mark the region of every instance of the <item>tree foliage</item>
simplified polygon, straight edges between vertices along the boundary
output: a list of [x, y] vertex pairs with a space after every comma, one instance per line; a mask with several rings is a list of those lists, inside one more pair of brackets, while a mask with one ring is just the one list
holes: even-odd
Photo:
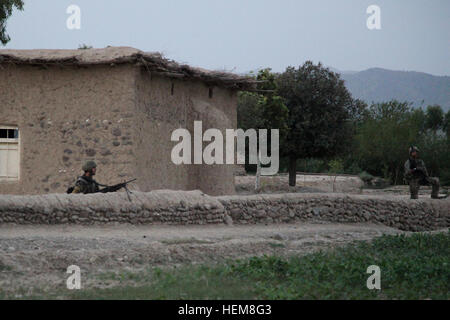
[[408, 157], [408, 148], [412, 145], [418, 146], [420, 150], [420, 156], [425, 162], [430, 175], [439, 176], [444, 184], [449, 182], [450, 176], [450, 146], [448, 137], [440, 129], [444, 126], [443, 115], [439, 106], [428, 107], [426, 113], [421, 109], [414, 109], [407, 103], [402, 103], [395, 100], [389, 102], [374, 104], [369, 108], [365, 119], [359, 127], [355, 138], [357, 148], [353, 154], [360, 167], [374, 175], [383, 176], [395, 184], [403, 183], [403, 165]]
[[401, 180], [403, 176], [402, 170], [406, 151], [410, 145], [416, 145], [418, 141], [419, 125], [413, 121], [410, 106], [406, 103], [402, 103], [394, 100], [389, 102], [375, 104], [370, 107], [366, 118], [364, 122], [360, 127], [356, 137], [362, 168], [367, 168], [370, 173], [382, 173], [383, 177], [388, 177], [395, 182]]
[[295, 175], [298, 164], [306, 172], [324, 172], [358, 174], [362, 172], [387, 179], [396, 184], [403, 183], [403, 166], [408, 156], [408, 148], [412, 145], [418, 146], [421, 151], [420, 156], [425, 162], [430, 175], [439, 177], [442, 185], [450, 185], [450, 111], [444, 114], [441, 107], [436, 105], [415, 109], [408, 103], [394, 100], [386, 102], [372, 104], [369, 108], [364, 101], [352, 99], [344, 87], [340, 77], [319, 65], [308, 62], [297, 69], [289, 68], [281, 75], [271, 73], [269, 69], [261, 70], [256, 78], [265, 81], [257, 86], [263, 93], [243, 93], [239, 94], [238, 113], [238, 123], [241, 128], [284, 128], [280, 148], [282, 170], [288, 169], [290, 173], [290, 184], [295, 186]]
[[24, 4], [22, 0], [0, 0], [0, 42], [4, 45], [5, 45], [10, 41], [10, 37], [9, 36], [6, 32], [6, 23], [8, 19], [11, 15], [14, 8], [18, 9], [19, 10], [23, 10], [23, 6]]
[[276, 94], [276, 82], [275, 84], [276, 75], [269, 69], [260, 70], [255, 79], [261, 82], [257, 86], [257, 92], [241, 92], [238, 97], [238, 127], [245, 130], [253, 128], [254, 129], [279, 129], [281, 135], [285, 134], [287, 127], [288, 110], [283, 101], [283, 99]]
[[331, 157], [342, 152], [343, 146], [351, 140], [352, 134], [352, 126], [351, 119], [360, 116], [361, 103], [355, 103], [338, 74], [331, 71], [320, 64], [314, 65], [310, 60], [298, 68], [288, 67], [285, 72], [277, 78], [277, 92], [284, 100], [289, 111], [288, 130], [285, 142], [282, 146], [282, 151], [289, 159], [290, 186], [295, 186], [296, 168], [296, 159], [310, 157]]
[[428, 106], [426, 112], [426, 121], [425, 125], [427, 129], [430, 129], [435, 132], [440, 129], [443, 129], [444, 119], [444, 113], [441, 107], [437, 105], [433, 105], [435, 106]]
[[[276, 75], [269, 69], [260, 70], [256, 76], [256, 78], [259, 82], [257, 86], [257, 92], [241, 92], [238, 96], [238, 127], [244, 130], [253, 129], [278, 129], [280, 134], [280, 144], [285, 138], [287, 130], [288, 110], [284, 103], [283, 99], [276, 94], [276, 82], [275, 84]], [[247, 170], [253, 170], [252, 166], [246, 165]], [[268, 143], [271, 143], [269, 133], [268, 137], [269, 139]]]
[[450, 142], [450, 110], [446, 113], [443, 124], [443, 129], [447, 136], [447, 138]]

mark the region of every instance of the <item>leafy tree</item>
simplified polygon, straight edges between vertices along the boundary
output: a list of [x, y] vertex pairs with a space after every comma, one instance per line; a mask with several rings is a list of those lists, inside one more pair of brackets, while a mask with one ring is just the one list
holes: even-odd
[[446, 114], [444, 119], [443, 126], [444, 131], [446, 134], [448, 140], [450, 141], [450, 109]]
[[385, 178], [389, 178], [394, 183], [401, 181], [403, 174], [402, 168], [408, 148], [412, 144], [417, 145], [419, 136], [419, 128], [412, 120], [411, 109], [408, 103], [403, 103], [393, 100], [389, 102], [375, 104], [370, 107], [368, 117], [360, 128], [357, 137], [359, 153], [361, 161], [361, 167], [370, 173], [376, 175], [381, 173]]
[[263, 96], [257, 93], [253, 92], [247, 92], [243, 91], [238, 93], [237, 121], [237, 127], [246, 130], [252, 128], [262, 128], [264, 125], [264, 123], [262, 111], [261, 104], [263, 104]]
[[344, 145], [351, 141], [352, 125], [350, 121], [356, 114], [361, 115], [356, 110], [362, 104], [356, 104], [337, 73], [331, 71], [320, 64], [314, 65], [310, 60], [298, 68], [288, 67], [285, 72], [277, 78], [277, 92], [284, 100], [289, 111], [289, 117], [286, 141], [282, 146], [282, 151], [289, 159], [289, 186], [296, 186], [297, 159], [309, 157], [330, 157], [342, 152]]
[[411, 116], [411, 120], [416, 127], [417, 127], [419, 131], [418, 133], [420, 134], [424, 134], [426, 130], [426, 127], [427, 117], [425, 113], [422, 108], [418, 108], [413, 110]]
[[10, 38], [6, 32], [6, 23], [8, 19], [11, 15], [14, 8], [14, 7], [19, 10], [23, 10], [23, 6], [24, 4], [22, 0], [0, 0], [0, 42], [4, 45], [6, 45], [10, 40]]
[[446, 170], [445, 168], [449, 168], [449, 164], [445, 160], [446, 156], [444, 155], [449, 152], [449, 148], [446, 145], [446, 139], [444, 136], [433, 133], [429, 131], [420, 136], [418, 143], [420, 150], [420, 156], [424, 161], [426, 165], [428, 173], [432, 176], [439, 176], [442, 172]]
[[441, 107], [437, 105], [433, 105], [435, 106], [428, 106], [426, 112], [426, 128], [431, 130], [435, 132], [440, 129], [442, 129], [444, 122], [444, 113]]
[[272, 73], [270, 68], [259, 71], [259, 72], [256, 78], [260, 82], [257, 86], [257, 92], [241, 92], [238, 97], [238, 127], [246, 130], [251, 128], [256, 129], [279, 129], [282, 136], [287, 128], [287, 124], [288, 110], [284, 103], [282, 98], [276, 95], [276, 85], [275, 81], [276, 75]]
[[351, 109], [351, 113], [353, 121], [353, 123], [357, 125], [362, 123], [367, 116], [368, 114], [368, 106], [366, 102], [362, 100], [358, 99], [354, 99], [352, 102]]
[[426, 125], [431, 123], [426, 112], [421, 109], [412, 109], [409, 104], [393, 100], [389, 102], [374, 104], [369, 108], [363, 121], [358, 127], [355, 138], [358, 152], [353, 153], [359, 166], [371, 174], [387, 178], [394, 184], [402, 183], [403, 173], [403, 165], [408, 156], [408, 147], [413, 144], [420, 148], [420, 156], [425, 162], [430, 175], [439, 177], [442, 185], [450, 184], [450, 145], [448, 137], [439, 132], [433, 131], [433, 127], [426, 129]]
[[[270, 68], [258, 71], [256, 78], [260, 82], [257, 86], [257, 92], [241, 92], [238, 96], [238, 127], [244, 130], [251, 129], [278, 129], [280, 133], [280, 143], [285, 138], [287, 126], [288, 110], [284, 103], [282, 98], [276, 95], [276, 82], [275, 84], [276, 75], [272, 73]], [[271, 144], [269, 133], [268, 138]], [[248, 170], [252, 166], [247, 166]]]
[[258, 85], [258, 89], [262, 96], [261, 105], [260, 104], [263, 122], [261, 128], [270, 129], [279, 129], [281, 137], [285, 135], [288, 127], [287, 123], [289, 111], [284, 103], [283, 98], [277, 95], [276, 91], [277, 87], [276, 80], [276, 74], [272, 73], [270, 67], [259, 71], [256, 80], [261, 81]]

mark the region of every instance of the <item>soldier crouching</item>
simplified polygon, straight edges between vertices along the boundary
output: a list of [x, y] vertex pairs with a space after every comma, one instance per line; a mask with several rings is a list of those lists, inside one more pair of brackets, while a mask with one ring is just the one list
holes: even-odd
[[[101, 184], [94, 180], [93, 177], [96, 173], [97, 166], [95, 162], [90, 160], [85, 162], [85, 163], [82, 167], [84, 174], [77, 179], [74, 187], [69, 187], [67, 191], [68, 194], [74, 193], [75, 194], [107, 193], [111, 192], [115, 192], [123, 188], [126, 190], [128, 198], [131, 202], [130, 193], [127, 187], [128, 184], [135, 181], [137, 179], [134, 179], [110, 186]], [[101, 190], [100, 187], [105, 187]]]
[[93, 193], [97, 193], [101, 190], [99, 189], [100, 184], [96, 182], [92, 177], [96, 174], [96, 170], [97, 164], [93, 161], [88, 161], [83, 165], [82, 169], [84, 172], [84, 174], [78, 178], [73, 189], [72, 193], [81, 193], [86, 194]]
[[405, 163], [404, 167], [405, 173], [405, 179], [409, 185], [411, 197], [411, 199], [418, 199], [419, 190], [421, 185], [431, 185], [432, 187], [431, 198], [435, 199], [439, 199], [439, 178], [433, 177], [429, 177], [425, 164], [423, 160], [418, 158], [419, 149], [413, 146], [409, 148], [409, 159]]

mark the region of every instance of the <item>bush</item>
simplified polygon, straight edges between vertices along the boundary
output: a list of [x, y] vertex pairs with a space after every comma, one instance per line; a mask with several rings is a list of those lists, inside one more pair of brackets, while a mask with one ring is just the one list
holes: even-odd
[[341, 174], [345, 173], [344, 169], [344, 165], [342, 160], [338, 159], [330, 160], [328, 164], [329, 168], [328, 172], [334, 174]]
[[365, 171], [364, 171], [360, 173], [359, 176], [364, 183], [366, 184], [370, 184], [371, 182], [374, 178], [375, 177]]

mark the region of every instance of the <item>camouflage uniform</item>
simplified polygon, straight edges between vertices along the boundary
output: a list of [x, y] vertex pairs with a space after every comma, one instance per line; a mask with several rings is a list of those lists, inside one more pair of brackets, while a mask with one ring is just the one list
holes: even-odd
[[96, 193], [100, 191], [99, 185], [92, 177], [88, 176], [80, 176], [77, 180], [75, 184], [75, 186], [72, 192], [73, 193], [84, 193], [82, 194]]
[[[424, 161], [420, 159], [415, 159], [410, 157], [405, 163], [404, 167], [405, 173], [405, 179], [409, 185], [410, 189], [411, 199], [418, 199], [418, 195], [420, 187], [420, 185], [431, 185], [432, 189], [431, 198], [438, 198], [439, 188], [439, 179], [434, 177], [429, 177]], [[416, 169], [412, 172], [410, 171]]]
[[[85, 175], [78, 177], [74, 187], [68, 188], [67, 193], [76, 193], [74, 194], [81, 193], [85, 194], [96, 193], [102, 193], [115, 192], [121, 189], [121, 188], [125, 188], [128, 193], [128, 189], [126, 189], [126, 185], [136, 179], [126, 182], [111, 186], [104, 185], [100, 184], [93, 179], [92, 175], [96, 173], [91, 170], [97, 167], [96, 162], [90, 160], [85, 162], [81, 169], [85, 172]], [[90, 172], [90, 175], [86, 175], [86, 174]], [[101, 190], [100, 187], [105, 187]]]

